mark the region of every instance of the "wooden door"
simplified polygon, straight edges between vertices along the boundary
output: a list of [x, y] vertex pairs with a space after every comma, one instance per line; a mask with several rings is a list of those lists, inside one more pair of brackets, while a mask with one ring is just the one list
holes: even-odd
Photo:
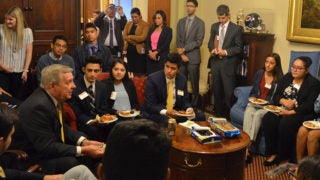
[[[100, 0], [83, 0], [83, 23], [85, 24], [89, 22], [90, 21], [91, 21], [93, 11], [96, 10], [100, 10]], [[105, 8], [106, 7], [102, 8], [105, 9]]]
[[5, 14], [8, 10], [10, 8], [13, 6], [17, 6], [21, 8], [24, 12], [24, 8], [23, 1], [21, 0], [7, 0], [3, 1], [0, 1], [0, 24], [3, 24], [4, 22], [4, 16]]
[[59, 0], [40, 0], [42, 1], [34, 0], [7, 0], [3, 1], [0, 1], [0, 23], [4, 23], [4, 14], [10, 7], [14, 6], [18, 6], [24, 11], [24, 15], [29, 26], [32, 29], [34, 38], [33, 58], [32, 65], [38, 60], [40, 56], [46, 53], [50, 46], [50, 43], [54, 35], [60, 34], [64, 35], [68, 39], [69, 47], [68, 54], [72, 54], [75, 47], [77, 43], [77, 32], [76, 34], [77, 25], [81, 23], [76, 20], [76, 0], [67, 0], [63, 1]]
[[76, 19], [75, 4], [75, 0], [69, 0], [65, 1], [57, 0], [42, 0], [41, 3], [36, 0], [29, 0], [29, 9], [31, 9], [28, 14], [27, 18], [34, 35], [34, 51], [33, 56], [36, 60], [42, 55], [49, 49], [49, 45], [53, 37], [58, 34], [64, 35], [68, 39], [69, 49], [69, 53], [73, 53], [73, 49], [75, 48], [77, 42], [76, 39], [77, 37], [76, 28], [79, 23]]
[[160, 0], [162, 1], [156, 0], [149, 0], [148, 3], [148, 22], [150, 25], [153, 24], [152, 16], [156, 10], [162, 10], [166, 13], [167, 21], [167, 25], [170, 26], [170, 8], [171, 0]]

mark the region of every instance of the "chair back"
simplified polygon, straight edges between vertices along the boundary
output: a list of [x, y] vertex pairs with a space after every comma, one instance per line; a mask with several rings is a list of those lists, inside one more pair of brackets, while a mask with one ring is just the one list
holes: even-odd
[[64, 119], [69, 126], [75, 131], [78, 129], [77, 124], [77, 118], [75, 114], [75, 113], [71, 107], [68, 103], [64, 102], [63, 104], [64, 114]]
[[147, 78], [147, 76], [142, 76], [140, 77], [136, 77], [132, 78], [134, 84], [136, 89], [138, 101], [141, 108], [142, 104], [143, 105], [145, 98], [145, 86]]
[[97, 80], [101, 81], [107, 79], [109, 76], [110, 75], [109, 72], [102, 72], [97, 76]]
[[293, 61], [297, 58], [301, 56], [307, 56], [311, 58], [312, 62], [312, 63], [309, 69], [310, 74], [319, 79], [320, 79], [319, 75], [320, 75], [319, 69], [320, 51], [312, 51], [308, 52], [302, 51], [291, 51], [290, 58], [290, 62], [288, 72], [291, 72], [291, 67], [293, 63]]

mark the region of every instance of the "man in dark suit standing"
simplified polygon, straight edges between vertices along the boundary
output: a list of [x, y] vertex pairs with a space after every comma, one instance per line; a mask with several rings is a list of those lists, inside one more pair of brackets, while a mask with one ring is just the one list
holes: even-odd
[[[188, 120], [184, 117], [177, 116], [178, 110], [183, 110], [187, 113], [194, 114], [194, 111], [192, 107], [189, 102], [187, 88], [187, 80], [182, 74], [178, 73], [181, 62], [181, 56], [176, 53], [172, 53], [168, 55], [165, 61], [164, 70], [158, 71], [149, 75], [146, 82], [145, 93], [145, 101], [141, 109], [143, 116], [148, 119], [155, 121], [161, 125], [165, 127], [168, 125], [168, 118], [170, 117], [175, 118], [178, 122], [182, 122]], [[196, 120], [205, 120], [205, 116], [200, 113], [196, 113]]]
[[107, 93], [105, 84], [101, 82], [96, 80], [98, 75], [101, 71], [101, 59], [97, 58], [94, 56], [89, 56], [86, 60], [85, 65], [82, 69], [85, 76], [79, 77], [75, 80], [76, 88], [72, 94], [72, 99], [68, 101], [75, 113], [77, 117], [78, 129], [83, 132], [87, 134], [90, 138], [90, 139], [99, 140], [103, 141], [100, 130], [103, 127], [99, 128], [98, 126], [87, 124], [88, 121], [95, 118], [97, 114], [101, 116], [108, 113], [106, 103], [107, 97]]
[[96, 165], [91, 158], [97, 158], [102, 157], [104, 150], [101, 148], [104, 143], [88, 140], [82, 132], [78, 131], [74, 131], [63, 121], [63, 108], [62, 103], [71, 98], [72, 92], [75, 87], [73, 80], [73, 69], [67, 66], [58, 64], [54, 64], [46, 67], [42, 71], [40, 88], [36, 89], [19, 107], [18, 110], [21, 121], [20, 120], [16, 127], [16, 133], [12, 141], [15, 146], [27, 152], [30, 157], [38, 159], [44, 173], [48, 174], [63, 173], [76, 165], [85, 163], [89, 167], [92, 169]]
[[200, 74], [199, 70], [201, 61], [200, 47], [203, 41], [205, 32], [205, 25], [204, 21], [199, 18], [195, 15], [196, 8], [199, 6], [197, 0], [187, 0], [186, 6], [187, 8], [187, 12], [188, 16], [180, 19], [177, 25], [177, 40], [176, 38], [177, 46], [177, 51], [179, 55], [181, 55], [182, 60], [182, 64], [180, 70], [181, 73], [185, 75], [186, 78], [190, 77], [191, 84], [192, 88], [192, 97], [191, 104], [193, 108], [197, 108], [199, 96], [199, 82]]
[[211, 33], [208, 45], [209, 50], [211, 54], [209, 61], [209, 67], [211, 67], [211, 71], [213, 82], [214, 107], [215, 115], [222, 117], [229, 117], [229, 113], [231, 106], [232, 97], [236, 82], [236, 67], [240, 58], [242, 51], [243, 46], [242, 35], [242, 28], [239, 26], [231, 22], [230, 19], [229, 7], [225, 5], [221, 5], [217, 7], [217, 15], [220, 22], [214, 23], [211, 27]]
[[111, 63], [113, 62], [113, 58], [111, 53], [109, 49], [101, 43], [98, 40], [99, 31], [98, 30], [96, 26], [92, 23], [87, 23], [85, 27], [85, 43], [75, 49], [73, 57], [74, 59], [76, 75], [76, 78], [84, 76], [83, 75], [82, 68], [84, 67], [86, 58], [90, 56], [96, 56], [101, 59], [102, 66], [102, 71], [107, 73], [110, 69]]
[[[109, 4], [105, 12], [101, 13], [100, 14], [95, 20], [94, 23], [100, 30], [98, 41], [102, 44], [103, 44], [109, 48], [113, 56], [117, 56], [121, 55], [124, 43], [123, 41], [122, 32], [127, 22], [127, 19], [123, 11], [123, 7], [117, 7], [113, 4]], [[120, 20], [115, 17], [117, 11], [120, 16]]]

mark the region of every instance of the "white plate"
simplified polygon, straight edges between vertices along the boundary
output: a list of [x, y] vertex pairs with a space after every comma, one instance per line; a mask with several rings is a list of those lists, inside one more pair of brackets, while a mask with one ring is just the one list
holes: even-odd
[[114, 119], [110, 121], [102, 121], [98, 120], [98, 123], [101, 124], [109, 124], [118, 120], [117, 116], [116, 118], [115, 116]]
[[304, 121], [303, 124], [303, 126], [307, 127], [305, 128], [314, 129], [320, 129], [320, 122], [316, 121]]
[[[122, 114], [120, 111], [119, 116], [127, 118], [130, 117], [135, 117], [139, 115], [140, 115], [140, 111], [134, 111], [134, 113], [132, 114]], [[129, 111], [122, 111], [125, 112], [131, 112]]]
[[278, 113], [282, 110], [282, 108], [278, 106], [272, 105], [266, 105], [268, 106], [264, 106], [264, 109], [271, 112]]
[[109, 121], [100, 121], [100, 116], [98, 115], [96, 115], [96, 119], [92, 119], [87, 122], [86, 124], [97, 124], [95, 123], [100, 124], [109, 124], [114, 122], [118, 120], [118, 118], [116, 116], [112, 115], [114, 118], [113, 120]]
[[195, 113], [189, 114], [185, 113], [187, 114], [182, 114], [178, 112], [176, 114], [177, 116], [186, 117], [191, 117], [195, 116]]
[[253, 97], [249, 98], [249, 101], [252, 103], [260, 105], [263, 105], [268, 103], [268, 101], [262, 99], [256, 98], [251, 98]]

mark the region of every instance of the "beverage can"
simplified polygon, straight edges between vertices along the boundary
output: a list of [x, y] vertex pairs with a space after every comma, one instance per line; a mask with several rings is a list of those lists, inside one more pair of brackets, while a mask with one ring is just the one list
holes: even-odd
[[168, 135], [172, 136], [175, 135], [176, 126], [177, 124], [175, 119], [174, 118], [170, 118], [168, 121]]

